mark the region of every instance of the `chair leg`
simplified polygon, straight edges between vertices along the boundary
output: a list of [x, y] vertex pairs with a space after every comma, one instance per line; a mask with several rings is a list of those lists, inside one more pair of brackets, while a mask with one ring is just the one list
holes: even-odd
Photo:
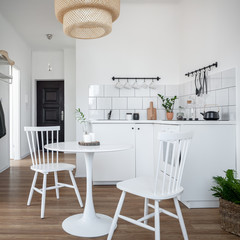
[[[148, 209], [149, 199], [145, 198], [144, 207], [144, 218], [147, 214], [148, 216]], [[144, 220], [144, 224], [147, 224], [148, 222], [148, 220]]]
[[73, 185], [74, 187], [75, 192], [79, 203], [81, 207], [83, 207], [83, 203], [78, 189], [75, 179], [71, 170], [69, 170], [70, 177]]
[[186, 229], [183, 218], [181, 210], [177, 197], [175, 197], [174, 200], [174, 202], [176, 210], [179, 220], [180, 225], [184, 239], [184, 240], [188, 240], [188, 237]]
[[126, 193], [127, 192], [123, 191], [120, 198], [115, 214], [111, 225], [110, 230], [108, 235], [107, 240], [111, 240], [112, 239], [113, 233], [115, 229], [116, 223], [117, 225], [118, 218], [122, 208], [122, 204], [123, 205]]
[[41, 218], [44, 218], [45, 207], [46, 191], [47, 179], [47, 175], [45, 172], [43, 175], [43, 180], [42, 193], [41, 208]]
[[159, 209], [159, 202], [157, 201], [155, 201], [155, 220], [154, 218], [155, 226], [155, 240], [160, 240], [160, 219], [159, 214], [160, 216]]
[[[55, 184], [56, 187], [58, 186], [58, 177], [57, 172], [54, 172], [54, 176]], [[56, 188], [56, 193], [56, 198], [59, 199], [59, 188]]]
[[32, 183], [32, 184], [29, 195], [27, 203], [28, 207], [31, 203], [32, 197], [33, 196], [34, 188], [35, 187], [38, 174], [38, 172], [35, 172], [34, 177]]

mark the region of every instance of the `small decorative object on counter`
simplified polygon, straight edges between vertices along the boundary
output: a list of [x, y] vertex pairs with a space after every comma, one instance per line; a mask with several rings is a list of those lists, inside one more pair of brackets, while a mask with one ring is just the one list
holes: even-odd
[[132, 113], [126, 113], [126, 120], [131, 121], [132, 119]]
[[191, 100], [187, 100], [187, 104], [189, 109], [188, 120], [194, 120], [194, 114], [193, 101]]
[[215, 192], [212, 195], [219, 198], [220, 207], [219, 208], [221, 219], [221, 228], [226, 231], [234, 234], [240, 236], [240, 181], [237, 177], [236, 174], [237, 175], [236, 171], [232, 169], [228, 169], [228, 170], [224, 172], [226, 173], [226, 177], [218, 176], [213, 177], [214, 180], [217, 185], [212, 187], [211, 191]]
[[184, 112], [183, 111], [184, 107], [180, 106], [179, 107], [179, 112], [177, 114], [177, 120], [184, 120]]
[[140, 118], [139, 113], [134, 113], [133, 116], [133, 120], [139, 120]]
[[164, 97], [163, 95], [159, 94], [157, 95], [161, 98], [162, 102], [162, 105], [165, 109], [166, 110], [166, 114], [167, 120], [172, 120], [173, 118], [173, 110], [175, 102], [177, 98], [177, 96], [171, 97], [173, 98]]
[[157, 119], [156, 108], [153, 107], [153, 102], [150, 102], [150, 108], [147, 109], [147, 119], [150, 120], [156, 120]]

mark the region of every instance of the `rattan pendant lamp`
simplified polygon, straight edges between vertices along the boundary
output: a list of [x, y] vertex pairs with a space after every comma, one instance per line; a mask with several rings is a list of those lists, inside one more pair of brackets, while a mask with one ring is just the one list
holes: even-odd
[[102, 37], [108, 34], [112, 31], [112, 23], [119, 17], [120, 9], [120, 0], [55, 0], [55, 13], [57, 18], [63, 25], [63, 30], [65, 34], [71, 37], [81, 39], [93, 39]]

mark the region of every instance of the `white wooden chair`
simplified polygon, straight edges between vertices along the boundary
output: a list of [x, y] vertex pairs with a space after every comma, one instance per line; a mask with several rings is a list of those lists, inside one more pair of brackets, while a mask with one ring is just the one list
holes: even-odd
[[[25, 127], [24, 129], [26, 133], [30, 151], [32, 162], [31, 170], [35, 171], [35, 173], [29, 195], [27, 203], [28, 207], [31, 203], [34, 190], [42, 195], [41, 206], [41, 218], [44, 218], [45, 206], [46, 190], [51, 190], [56, 189], [56, 196], [59, 200], [59, 188], [64, 187], [74, 188], [78, 201], [81, 207], [83, 207], [82, 200], [77, 186], [72, 172], [75, 167], [73, 164], [61, 163], [58, 162], [58, 151], [54, 155], [54, 151], [44, 151], [44, 144], [47, 144], [55, 142], [58, 143], [60, 126], [56, 126], [52, 127]], [[72, 182], [72, 185], [67, 184], [58, 182], [58, 178], [57, 171], [68, 171]], [[47, 187], [47, 174], [51, 172], [55, 173], [54, 174], [55, 186]], [[35, 186], [37, 179], [38, 173], [43, 174], [43, 182], [42, 189], [36, 188]]]
[[[183, 170], [188, 150], [192, 135], [191, 133], [162, 133], [160, 132], [158, 137], [159, 143], [159, 153], [156, 170], [156, 173], [154, 177], [140, 177], [124, 181], [117, 184], [117, 186], [122, 192], [114, 217], [107, 240], [111, 240], [115, 228], [119, 217], [120, 218], [129, 222], [150, 230], [155, 231], [155, 240], [160, 240], [160, 213], [166, 214], [179, 220], [180, 225], [184, 239], [187, 240], [188, 237], [183, 218], [177, 197], [183, 192], [183, 188], [180, 184], [182, 178]], [[120, 212], [125, 198], [126, 192], [145, 198], [144, 209], [144, 216], [137, 220], [135, 220], [126, 216], [120, 215]], [[168, 199], [173, 199], [176, 209], [177, 215], [170, 212], [159, 207], [159, 202]], [[154, 217], [155, 226], [153, 227], [147, 224], [148, 219]], [[154, 212], [149, 214], [148, 211], [149, 207], [153, 208]], [[154, 201], [154, 205], [149, 204], [149, 199]]]

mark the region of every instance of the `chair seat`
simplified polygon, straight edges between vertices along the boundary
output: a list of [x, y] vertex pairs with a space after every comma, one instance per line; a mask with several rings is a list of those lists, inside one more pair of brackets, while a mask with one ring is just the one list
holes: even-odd
[[63, 163], [48, 163], [50, 164], [46, 164], [36, 165], [38, 166], [33, 165], [31, 166], [31, 170], [43, 173], [52, 172], [58, 171], [71, 170], [75, 169], [75, 165], [71, 164]]
[[173, 198], [180, 194], [183, 190], [183, 187], [179, 187], [177, 191], [169, 193], [170, 194], [162, 194], [162, 189], [161, 180], [162, 178], [160, 176], [159, 181], [158, 188], [156, 194], [154, 194], [154, 187], [155, 179], [152, 177], [138, 177], [121, 182], [117, 183], [117, 188], [123, 191], [139, 196], [150, 199], [159, 200], [168, 199]]

